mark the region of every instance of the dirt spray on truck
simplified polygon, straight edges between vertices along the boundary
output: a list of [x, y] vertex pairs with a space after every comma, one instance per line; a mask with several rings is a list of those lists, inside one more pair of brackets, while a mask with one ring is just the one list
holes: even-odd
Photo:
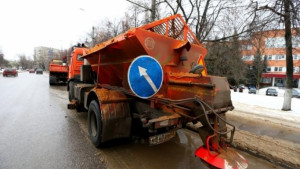
[[208, 75], [204, 61], [207, 51], [198, 41], [181, 16], [177, 14], [136, 28], [132, 28], [123, 34], [88, 49], [82, 46], [74, 47], [69, 68], [69, 74], [68, 89], [70, 102], [68, 108], [88, 112], [88, 129], [91, 141], [99, 149], [112, 140], [122, 138], [128, 138], [136, 134], [147, 138], [150, 145], [156, 145], [170, 140], [176, 135], [176, 131], [181, 128], [186, 128], [188, 123], [199, 124], [197, 130], [204, 144], [195, 150], [195, 158], [199, 158], [211, 167], [222, 168], [247, 168], [247, 161], [230, 146], [234, 135], [235, 127], [226, 121], [225, 114], [234, 108], [231, 101], [229, 85], [226, 78]]

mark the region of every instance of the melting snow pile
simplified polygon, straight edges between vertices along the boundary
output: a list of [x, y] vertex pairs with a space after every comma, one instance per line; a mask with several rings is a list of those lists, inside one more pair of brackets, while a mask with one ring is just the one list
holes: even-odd
[[283, 98], [284, 93], [284, 89], [276, 89], [278, 92], [278, 96], [266, 96], [266, 88], [258, 90], [256, 94], [248, 94], [248, 90], [246, 88], [242, 93], [238, 92], [234, 92], [231, 89], [231, 95], [232, 101], [236, 111], [244, 112], [244, 113], [249, 115], [253, 115], [263, 120], [268, 120], [272, 119], [275, 123], [279, 123], [287, 125], [292, 125], [292, 126], [300, 128], [300, 98], [292, 98], [292, 111], [282, 111], [281, 109], [283, 104], [284, 96]]

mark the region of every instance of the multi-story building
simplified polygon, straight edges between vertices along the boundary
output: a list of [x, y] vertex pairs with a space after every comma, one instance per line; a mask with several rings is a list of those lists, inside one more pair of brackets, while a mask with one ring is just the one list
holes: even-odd
[[37, 64], [36, 67], [42, 68], [48, 71], [49, 61], [54, 58], [59, 58], [60, 56], [60, 50], [52, 48], [40, 46], [41, 47], [35, 47], [34, 50], [34, 60], [36, 63]]
[[[261, 73], [261, 79], [260, 84], [264, 86], [273, 86], [284, 87], [286, 80], [286, 61], [285, 38], [285, 34], [284, 30], [271, 30], [267, 31], [261, 32], [256, 32], [251, 38], [251, 40], [245, 40], [241, 41], [242, 56], [245, 63], [251, 66], [253, 63], [254, 57], [259, 50], [262, 61], [266, 56], [267, 62], [267, 66], [266, 73]], [[293, 77], [294, 81], [293, 83], [293, 87], [300, 88], [300, 35], [296, 35], [297, 31], [293, 29], [292, 32], [293, 59], [293, 64], [294, 68]]]

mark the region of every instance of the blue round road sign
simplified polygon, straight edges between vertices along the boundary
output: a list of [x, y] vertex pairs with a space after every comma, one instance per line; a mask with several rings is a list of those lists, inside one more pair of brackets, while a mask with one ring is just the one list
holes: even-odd
[[162, 85], [163, 77], [163, 73], [162, 68], [158, 61], [154, 58], [145, 54], [134, 59], [130, 65], [128, 71], [128, 82], [130, 87], [134, 94], [141, 98], [147, 98], [151, 97], [157, 93], [161, 87]]

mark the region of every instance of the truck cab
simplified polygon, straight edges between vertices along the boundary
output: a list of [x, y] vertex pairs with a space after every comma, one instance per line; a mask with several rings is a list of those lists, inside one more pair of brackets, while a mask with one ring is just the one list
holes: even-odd
[[85, 46], [83, 45], [78, 44], [77, 46], [73, 46], [73, 48], [69, 64], [69, 68], [68, 79], [72, 81], [75, 80], [79, 81], [80, 79], [80, 66], [84, 64], [84, 59], [80, 57], [82, 57], [87, 52], [87, 48], [83, 47]]
[[84, 63], [84, 59], [81, 57], [87, 53], [87, 48], [83, 45], [85, 44], [79, 44], [77, 45], [72, 47], [72, 51], [69, 62], [68, 67], [69, 67], [68, 74], [68, 79], [67, 88], [69, 95], [69, 101], [71, 101], [75, 99], [74, 86], [79, 83], [81, 83], [80, 75], [81, 71], [81, 67]]
[[[64, 58], [60, 59], [52, 59], [49, 64], [49, 83], [50, 85], [54, 85], [59, 83], [61, 82], [66, 83], [68, 79], [68, 67], [66, 63], [66, 59]], [[37, 72], [38, 74], [38, 71]]]

